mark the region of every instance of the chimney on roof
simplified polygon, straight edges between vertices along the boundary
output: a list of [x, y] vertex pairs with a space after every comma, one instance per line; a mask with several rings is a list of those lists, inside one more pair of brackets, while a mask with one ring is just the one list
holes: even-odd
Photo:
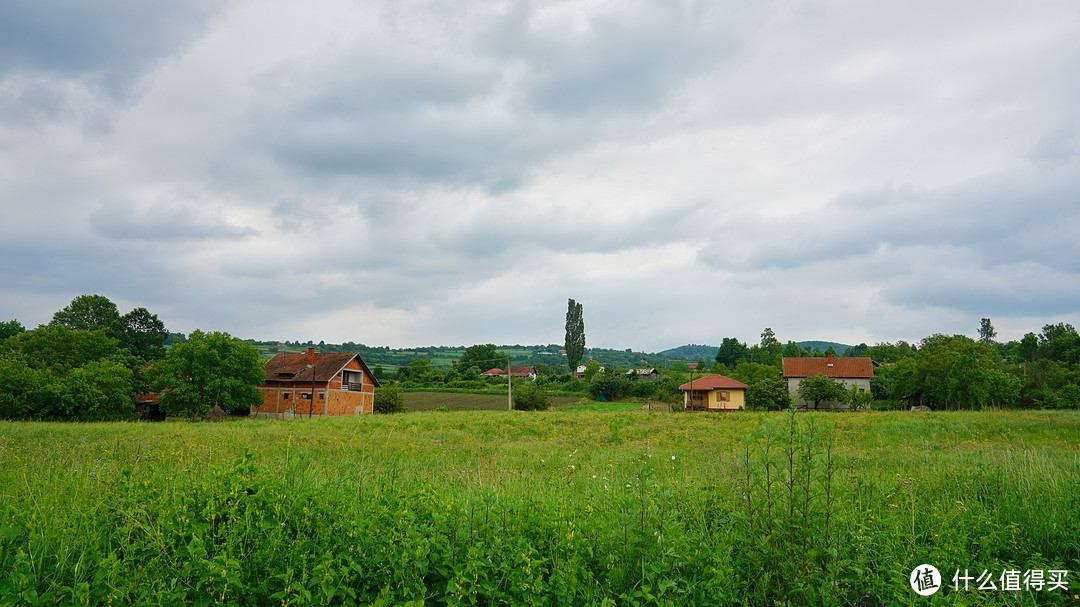
[[312, 346], [307, 349], [307, 363], [310, 367], [314, 365], [315, 357], [315, 350]]
[[828, 355], [827, 365], [828, 367], [832, 367], [834, 366], [832, 354], [830, 352]]

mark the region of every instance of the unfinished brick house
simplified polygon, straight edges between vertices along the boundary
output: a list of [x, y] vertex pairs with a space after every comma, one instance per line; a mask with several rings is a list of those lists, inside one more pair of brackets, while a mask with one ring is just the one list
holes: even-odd
[[357, 415], [373, 412], [374, 389], [380, 385], [358, 353], [316, 353], [312, 347], [305, 352], [293, 353], [279, 353], [265, 363], [266, 382], [258, 388], [264, 399], [263, 405], [252, 409], [251, 416], [284, 418], [335, 415]]

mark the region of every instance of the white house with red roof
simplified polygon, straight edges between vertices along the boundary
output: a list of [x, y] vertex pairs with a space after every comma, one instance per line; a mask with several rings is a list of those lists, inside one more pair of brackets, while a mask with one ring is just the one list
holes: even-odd
[[[870, 391], [870, 381], [873, 377], [873, 363], [869, 357], [835, 358], [831, 354], [827, 357], [799, 358], [782, 358], [782, 376], [788, 384], [789, 392], [795, 396], [795, 406], [800, 409], [807, 409], [813, 405], [798, 397], [798, 389], [803, 379], [817, 375], [824, 375], [843, 384], [846, 389], [854, 387], [863, 392]], [[841, 403], [830, 403], [830, 408], [844, 410], [848, 405]]]

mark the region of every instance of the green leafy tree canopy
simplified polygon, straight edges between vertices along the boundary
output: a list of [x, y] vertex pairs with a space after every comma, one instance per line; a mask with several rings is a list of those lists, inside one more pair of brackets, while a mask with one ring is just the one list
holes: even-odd
[[262, 403], [262, 397], [256, 387], [265, 381], [265, 372], [255, 348], [223, 332], [205, 333], [197, 329], [189, 337], [186, 343], [174, 344], [162, 361], [154, 367], [152, 385], [155, 390], [162, 392], [161, 403], [171, 414], [204, 415], [216, 405], [223, 409], [252, 407]]
[[716, 362], [730, 368], [735, 368], [740, 362], [750, 362], [751, 358], [751, 351], [745, 344], [740, 342], [735, 338], [723, 338], [721, 346], [717, 350], [715, 357]]
[[25, 327], [17, 320], [13, 319], [12, 321], [0, 322], [0, 342], [8, 338], [25, 332]]
[[763, 376], [750, 383], [746, 393], [746, 405], [748, 409], [753, 410], [770, 411], [784, 409], [790, 407], [792, 401], [787, 382], [780, 377], [768, 376]]
[[53, 314], [52, 323], [62, 325], [74, 330], [89, 331], [104, 329], [110, 337], [119, 339], [123, 331], [121, 317], [116, 305], [107, 297], [100, 295], [82, 295], [73, 299], [69, 305]]
[[800, 382], [797, 392], [800, 398], [808, 403], [812, 403], [815, 410], [821, 408], [822, 403], [833, 402], [841, 402], [845, 401], [847, 393], [843, 385], [839, 382], [822, 374], [806, 377]]
[[463, 371], [467, 368], [472, 368], [481, 373], [495, 367], [503, 367], [508, 356], [503, 352], [499, 351], [495, 345], [490, 344], [480, 344], [467, 347], [459, 361], [457, 368]]

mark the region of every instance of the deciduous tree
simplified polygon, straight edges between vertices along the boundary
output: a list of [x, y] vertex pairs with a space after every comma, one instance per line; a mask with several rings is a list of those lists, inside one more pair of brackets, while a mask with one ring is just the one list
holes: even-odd
[[761, 377], [750, 383], [746, 393], [746, 404], [748, 409], [755, 410], [765, 410], [770, 411], [784, 409], [791, 406], [792, 400], [787, 384], [781, 377]]
[[262, 397], [256, 387], [265, 381], [265, 372], [255, 348], [223, 332], [205, 333], [197, 329], [189, 337], [187, 342], [173, 345], [163, 360], [154, 367], [152, 383], [155, 390], [162, 392], [161, 402], [171, 414], [203, 415], [216, 405], [224, 409], [253, 407], [262, 403]]
[[102, 329], [111, 337], [120, 339], [123, 333], [123, 324], [116, 305], [107, 297], [100, 295], [80, 295], [72, 300], [68, 306], [54, 313], [52, 323], [62, 325], [74, 330], [91, 331]]
[[993, 347], [962, 335], [947, 336], [938, 334], [924, 339], [917, 355], [901, 362], [897, 368], [897, 387], [906, 394], [919, 394], [935, 408], [948, 409], [980, 409], [991, 406], [1013, 405], [1019, 397], [1020, 381], [1005, 372]]
[[24, 326], [16, 320], [14, 318], [12, 321], [0, 322], [0, 341], [19, 334], [26, 330]]
[[479, 373], [484, 372], [494, 367], [500, 367], [504, 366], [507, 359], [507, 355], [497, 349], [494, 344], [477, 344], [466, 348], [457, 366], [460, 371], [471, 367]]
[[980, 323], [979, 332], [979, 341], [988, 344], [992, 344], [997, 333], [993, 326], [992, 326], [990, 318], [982, 318]]
[[121, 346], [126, 348], [135, 356], [145, 361], [158, 360], [165, 356], [164, 342], [170, 335], [163, 322], [145, 308], [140, 307], [134, 309], [121, 317], [123, 328], [123, 334], [121, 338]]
[[843, 402], [846, 396], [846, 390], [841, 383], [823, 374], [806, 377], [800, 383], [797, 392], [800, 398], [808, 403], [813, 403], [813, 409], [820, 409], [823, 402]]
[[740, 362], [750, 362], [750, 350], [745, 344], [740, 342], [735, 338], [723, 338], [721, 346], [719, 347], [715, 356], [716, 362], [724, 365], [730, 368], [735, 368]]
[[773, 366], [780, 366], [782, 361], [784, 348], [775, 335], [772, 329], [767, 327], [761, 334], [760, 341], [758, 345], [751, 348], [753, 362]]

